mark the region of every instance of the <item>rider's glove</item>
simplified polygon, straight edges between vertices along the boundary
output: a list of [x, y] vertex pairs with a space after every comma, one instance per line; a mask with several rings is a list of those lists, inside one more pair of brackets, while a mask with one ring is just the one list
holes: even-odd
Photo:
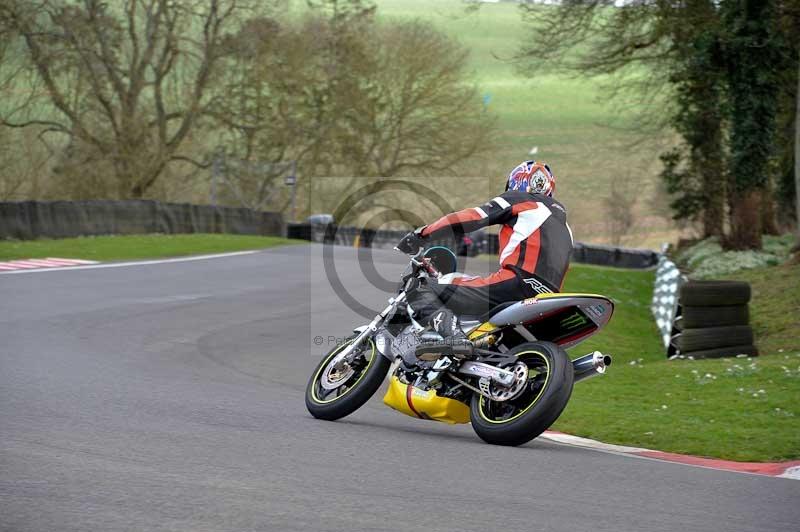
[[419, 233], [420, 229], [407, 233], [395, 247], [400, 251], [411, 255], [415, 255], [423, 244], [422, 240], [423, 240]]

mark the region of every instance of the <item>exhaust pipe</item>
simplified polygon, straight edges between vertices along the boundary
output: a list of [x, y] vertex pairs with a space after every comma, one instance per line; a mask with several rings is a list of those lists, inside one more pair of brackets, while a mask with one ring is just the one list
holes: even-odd
[[580, 357], [572, 361], [574, 372], [574, 382], [578, 382], [606, 372], [607, 367], [611, 365], [612, 359], [610, 355], [606, 355], [598, 351]]

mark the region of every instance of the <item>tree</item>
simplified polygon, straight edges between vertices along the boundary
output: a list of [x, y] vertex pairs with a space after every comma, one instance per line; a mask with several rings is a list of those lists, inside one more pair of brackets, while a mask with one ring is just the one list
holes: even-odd
[[6, 32], [16, 37], [26, 53], [25, 68], [15, 73], [18, 83], [24, 83], [23, 74], [30, 75], [31, 84], [22, 102], [1, 118], [7, 127], [35, 127], [67, 137], [67, 158], [72, 160], [107, 161], [114, 176], [115, 196], [122, 198], [139, 198], [148, 193], [170, 163], [178, 161], [197, 163], [185, 149], [185, 143], [199, 123], [210, 102], [208, 89], [223, 55], [222, 41], [225, 33], [233, 28], [240, 5], [236, 0], [129, 0], [111, 4], [98, 0], [67, 2], [63, 0], [4, 0], [0, 5], [0, 20]]
[[467, 52], [444, 34], [423, 22], [377, 23], [368, 8], [351, 9], [345, 19], [341, 1], [324, 16], [314, 12], [299, 20], [264, 20], [248, 22], [229, 44], [236, 52], [229, 57], [226, 80], [217, 90], [227, 95], [211, 113], [227, 129], [226, 150], [243, 159], [277, 163], [295, 160], [310, 201], [313, 178], [341, 176], [336, 185], [342, 190], [352, 189], [357, 178], [438, 175], [457, 172], [476, 154], [490, 148], [491, 116], [487, 114], [475, 88], [467, 82]]
[[780, 35], [774, 31], [777, 26], [775, 5], [772, 0], [729, 0], [722, 3], [723, 15], [727, 31], [726, 47], [727, 77], [731, 117], [730, 133], [731, 211], [731, 233], [728, 240], [729, 245], [736, 249], [757, 249], [761, 247], [761, 213], [763, 196], [768, 186], [768, 167], [773, 148], [773, 136], [777, 109], [778, 87], [774, 66], [780, 62]]
[[784, 60], [781, 65], [781, 71], [785, 74], [780, 84], [781, 92], [781, 110], [779, 114], [779, 123], [781, 127], [776, 137], [788, 140], [779, 146], [781, 164], [779, 170], [782, 177], [777, 191], [782, 201], [780, 203], [794, 214], [796, 237], [795, 249], [800, 251], [800, 0], [782, 0], [778, 4], [780, 30], [785, 40]]
[[433, 175], [452, 174], [473, 156], [489, 148], [493, 120], [486, 112], [476, 89], [465, 82], [468, 54], [465, 49], [427, 23], [413, 21], [375, 27], [363, 37], [368, 42], [376, 42], [370, 67], [360, 72], [361, 97], [349, 111], [343, 115], [345, 129], [349, 134], [343, 139], [345, 152], [352, 165], [362, 176]]
[[[666, 95], [668, 121], [683, 138], [683, 146], [662, 156], [665, 166], [663, 174], [669, 190], [675, 195], [676, 218], [702, 217], [705, 236], [722, 233], [723, 202], [727, 199], [730, 209], [730, 236], [725, 241], [730, 248], [760, 248], [762, 231], [776, 232], [773, 190], [774, 175], [782, 172], [776, 161], [788, 141], [775, 135], [780, 96], [795, 89], [780, 70], [797, 71], [798, 0], [686, 0], [679, 2], [652, 0], [628, 3], [616, 9], [606, 0], [564, 2], [555, 12], [527, 6], [526, 10], [534, 25], [537, 40], [527, 48], [523, 57], [542, 59], [550, 64], [565, 57], [565, 50], [576, 51], [574, 60], [563, 63], [568, 70], [584, 74], [633, 73], [635, 89], [668, 86]], [[570, 39], [558, 39], [561, 33], [569, 35]]]
[[657, 113], [646, 113], [638, 120], [663, 130], [665, 126], [672, 126], [683, 138], [682, 146], [663, 155], [665, 168], [662, 174], [673, 197], [673, 212], [676, 219], [702, 219], [704, 236], [721, 235], [723, 226], [725, 188], [725, 172], [722, 130], [723, 112], [721, 83], [725, 72], [719, 61], [719, 21], [714, 0], [688, 0], [681, 2], [648, 1], [631, 3], [619, 8], [604, 0], [565, 2], [556, 7], [524, 5], [525, 18], [532, 26], [532, 34], [519, 55], [525, 64], [585, 76], [616, 74], [615, 80], [617, 92], [628, 98], [639, 94], [643, 109], [658, 109]]
[[795, 143], [794, 156], [794, 172], [795, 200], [797, 227], [796, 233], [797, 237], [795, 249], [800, 249], [800, 52], [798, 52], [798, 76], [797, 95], [796, 100], [797, 104], [795, 114], [795, 132], [794, 139]]
[[625, 173], [612, 181], [609, 195], [603, 199], [606, 215], [605, 225], [611, 238], [612, 245], [619, 246], [635, 225], [634, 209], [639, 198], [637, 186], [630, 173]]
[[[702, 237], [722, 236], [725, 212], [726, 182], [725, 178], [724, 125], [725, 114], [723, 89], [721, 81], [724, 65], [721, 59], [718, 28], [711, 22], [715, 20], [712, 5], [704, 3], [699, 7], [706, 8], [708, 20], [703, 29], [697, 29], [694, 35], [686, 36], [687, 40], [674, 45], [681, 48], [680, 61], [675, 61], [669, 80], [675, 91], [675, 103], [670, 122], [683, 139], [684, 145], [661, 156], [664, 167], [662, 176], [673, 199], [671, 204], [675, 219], [702, 219]], [[687, 161], [686, 169], [677, 172], [678, 163], [685, 157]]]

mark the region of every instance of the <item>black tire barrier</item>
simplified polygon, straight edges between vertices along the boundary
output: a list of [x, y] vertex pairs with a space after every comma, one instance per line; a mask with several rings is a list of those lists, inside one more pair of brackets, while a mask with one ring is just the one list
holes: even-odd
[[681, 315], [676, 324], [679, 328], [684, 329], [745, 325], [749, 325], [749, 312], [747, 304], [743, 305], [717, 306], [683, 306]]
[[684, 306], [709, 307], [716, 306], [723, 306], [744, 305], [748, 303], [751, 297], [751, 290], [748, 283], [737, 281], [691, 281], [681, 285], [679, 296], [680, 304]]
[[684, 328], [674, 341], [681, 354], [686, 354], [697, 351], [743, 345], [753, 345], [753, 333], [751, 327], [747, 326], [731, 326], [727, 327], [712, 327], [692, 329]]
[[574, 262], [622, 268], [641, 269], [646, 269], [655, 266], [658, 262], [659, 254], [651, 250], [621, 248], [609, 246], [576, 242], [574, 246], [572, 258]]
[[311, 241], [311, 225], [302, 223], [291, 223], [291, 222], [287, 224], [287, 238], [297, 239]]
[[0, 239], [29, 240], [39, 238], [63, 238], [85, 236], [163, 233], [223, 233], [278, 236], [286, 233], [281, 213], [257, 211], [245, 208], [219, 207], [208, 205], [177, 204], [146, 200], [95, 200], [97, 201], [0, 202]]
[[745, 355], [749, 357], [754, 357], [759, 355], [758, 349], [753, 345], [741, 345], [695, 351], [691, 352], [681, 353], [681, 357], [691, 357], [694, 359], [706, 359], [711, 358], [734, 357]]
[[[391, 249], [408, 231], [380, 230], [344, 226], [301, 223], [288, 224], [288, 236], [328, 244]], [[655, 266], [658, 261], [658, 253], [648, 250], [619, 248], [575, 242], [572, 257], [572, 262], [623, 268], [646, 269]], [[490, 254], [499, 254], [499, 243], [497, 234], [485, 234], [482, 240], [480, 252]], [[452, 237], [431, 242], [431, 245], [442, 245], [457, 251], [457, 243]]]

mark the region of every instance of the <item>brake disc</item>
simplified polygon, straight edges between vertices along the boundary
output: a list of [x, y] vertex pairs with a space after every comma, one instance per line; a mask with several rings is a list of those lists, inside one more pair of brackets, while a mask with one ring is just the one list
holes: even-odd
[[320, 384], [324, 390], [332, 390], [339, 387], [352, 377], [355, 371], [346, 361], [340, 361], [336, 364], [335, 356], [324, 369], [320, 378]]
[[499, 386], [495, 383], [492, 383], [487, 386], [488, 389], [484, 390], [484, 386], [481, 386], [482, 390], [488, 393], [492, 400], [501, 402], [510, 400], [516, 398], [525, 389], [529, 376], [529, 371], [527, 366], [523, 361], [518, 361], [511, 370], [514, 375], [514, 382], [509, 388]]

